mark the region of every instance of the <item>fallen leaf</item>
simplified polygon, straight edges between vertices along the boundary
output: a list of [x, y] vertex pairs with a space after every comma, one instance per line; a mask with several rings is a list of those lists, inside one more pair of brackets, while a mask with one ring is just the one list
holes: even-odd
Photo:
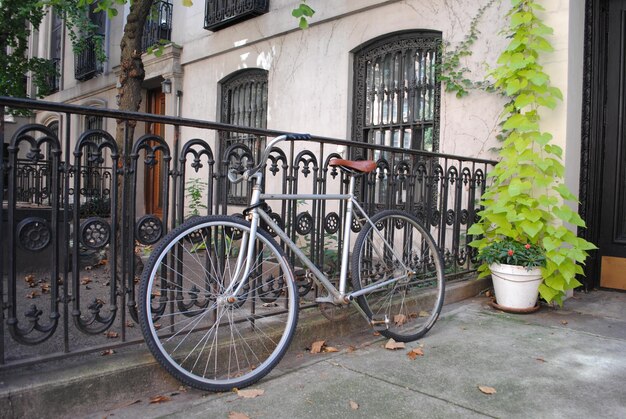
[[418, 347], [419, 348], [414, 348], [406, 354], [412, 360], [416, 359], [417, 356], [423, 356], [424, 354], [423, 350], [422, 349]]
[[33, 291], [29, 293], [26, 296], [26, 298], [31, 299], [37, 298], [40, 295], [35, 291]]
[[153, 325], [155, 330], [158, 330], [163, 326], [159, 323], [154, 323], [154, 325]]
[[405, 344], [402, 342], [396, 342], [394, 339], [390, 338], [385, 345], [385, 349], [391, 350], [404, 349], [405, 349]]
[[350, 400], [350, 402], [349, 403], [352, 410], [358, 410], [359, 408], [359, 404], [354, 401]]
[[180, 387], [179, 385], [178, 391], [181, 392], [187, 392], [187, 387], [186, 387], [182, 385]]
[[537, 360], [536, 361], [543, 363], [547, 362], [544, 360], [546, 359], [544, 359], [540, 357], [539, 357], [535, 359]]
[[490, 297], [492, 296], [492, 292], [489, 290], [487, 291], [486, 291], [485, 295], [486, 297]]
[[563, 321], [562, 319], [561, 324], [566, 325], [568, 324], [568, 321], [564, 320]]
[[85, 271], [91, 271], [93, 267], [91, 266], [85, 266]]
[[129, 320], [128, 320], [126, 322], [126, 327], [131, 328], [132, 328], [136, 325], [135, 324], [133, 321]]
[[33, 288], [37, 286], [34, 276], [35, 275], [30, 274], [30, 275], [25, 276], [24, 280], [30, 288]]
[[380, 336], [380, 333], [376, 331], [374, 331], [373, 334], [375, 336]]
[[149, 403], [152, 404], [166, 402], [170, 401], [170, 398], [168, 396], [162, 395], [158, 395], [151, 398]]
[[265, 303], [261, 306], [266, 307], [278, 307], [278, 304], [276, 303]]
[[236, 392], [239, 397], [246, 398], [255, 398], [264, 394], [264, 390], [260, 389], [247, 389], [245, 390], [236, 390]]
[[108, 331], [103, 334], [108, 338], [112, 338], [110, 339], [118, 338], [119, 336], [119, 334], [117, 332], [113, 331]]
[[81, 285], [86, 285], [92, 282], [93, 281], [89, 278], [87, 277], [83, 277], [81, 281]]
[[101, 261], [96, 264], [99, 265], [105, 265], [109, 262], [108, 261], [107, 259], [102, 259]]
[[479, 385], [478, 387], [481, 392], [488, 395], [496, 394], [496, 389], [492, 387], [486, 386], [481, 386]]
[[393, 320], [396, 326], [400, 326], [407, 322], [407, 317], [403, 314], [397, 314], [395, 315], [394, 316], [394, 320]]
[[316, 341], [311, 344], [311, 348], [310, 353], [315, 354], [319, 353], [321, 352], [324, 345], [325, 345], [325, 341], [323, 340], [319, 341]]
[[430, 315], [431, 314], [426, 311], [423, 310], [418, 313], [419, 318], [420, 317], [429, 317]]
[[339, 349], [335, 347], [328, 346], [324, 346], [322, 350], [324, 351], [322, 352], [328, 353], [339, 352]]
[[231, 411], [230, 413], [229, 411], [228, 419], [250, 419], [250, 417], [245, 414], [244, 413]]
[[111, 355], [117, 353], [112, 349], [108, 349], [106, 350], [101, 352], [100, 355], [102, 356], [106, 356]]
[[346, 350], [346, 352], [350, 353], [355, 351], [356, 349], [356, 347], [352, 345], [350, 345]]
[[45, 294], [50, 292], [50, 284], [49, 284], [45, 282], [43, 283], [41, 283], [40, 286], [42, 293]]

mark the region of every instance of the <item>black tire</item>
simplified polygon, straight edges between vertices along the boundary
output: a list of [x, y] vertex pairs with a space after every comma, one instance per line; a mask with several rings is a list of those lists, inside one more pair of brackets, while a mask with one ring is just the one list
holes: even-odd
[[241, 291], [236, 296], [226, 290], [235, 276], [235, 267], [240, 248], [249, 235], [250, 222], [231, 216], [193, 217], [169, 233], [155, 249], [143, 273], [140, 286], [139, 317], [142, 332], [148, 347], [158, 362], [170, 373], [184, 384], [206, 391], [226, 391], [251, 385], [269, 373], [280, 360], [291, 342], [298, 320], [298, 294], [292, 270], [282, 250], [265, 231], [258, 230], [251, 270]]
[[[414, 272], [410, 276], [391, 283], [364, 295], [358, 296], [356, 301], [369, 317], [380, 322], [387, 320], [386, 327], [378, 326], [377, 328], [383, 336], [402, 342], [414, 341], [427, 333], [437, 320], [443, 304], [445, 290], [443, 261], [434, 240], [416, 218], [407, 212], [396, 210], [385, 210], [373, 216], [371, 220], [376, 228], [369, 224], [364, 225], [355, 242], [352, 259], [352, 284], [355, 292], [376, 282], [389, 280], [395, 275], [404, 275], [401, 265], [407, 266]], [[384, 244], [388, 242], [393, 248], [393, 252]]]

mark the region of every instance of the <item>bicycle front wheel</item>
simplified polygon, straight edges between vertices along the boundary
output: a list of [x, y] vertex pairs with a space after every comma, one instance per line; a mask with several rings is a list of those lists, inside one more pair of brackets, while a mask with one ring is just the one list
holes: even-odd
[[381, 334], [400, 342], [414, 341], [427, 333], [437, 320], [443, 304], [445, 288], [443, 262], [434, 240], [416, 218], [407, 212], [395, 210], [385, 210], [371, 218], [372, 224], [367, 223], [356, 239], [352, 260], [352, 284], [355, 292], [375, 284], [386, 284], [363, 295], [357, 296], [357, 302], [363, 310], [374, 322]]
[[[298, 312], [298, 295], [292, 270], [282, 250], [266, 232], [259, 229], [254, 240], [252, 257], [248, 261], [247, 252], [251, 226], [247, 221], [231, 216], [195, 217], [173, 230], [154, 251], [141, 279], [139, 306], [140, 324], [148, 347], [156, 359], [166, 370], [183, 383], [199, 389], [211, 391], [226, 391], [251, 385], [267, 374], [279, 362], [289, 345], [296, 327]], [[249, 273], [244, 276], [246, 263], [250, 265]]]

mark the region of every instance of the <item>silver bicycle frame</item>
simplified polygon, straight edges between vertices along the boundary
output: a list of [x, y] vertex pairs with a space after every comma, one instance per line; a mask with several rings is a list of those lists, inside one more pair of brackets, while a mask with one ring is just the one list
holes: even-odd
[[[364, 210], [355, 199], [353, 194], [355, 182], [354, 175], [350, 179], [349, 188], [350, 194], [263, 194], [261, 188], [263, 176], [260, 166], [258, 166], [242, 177], [246, 180], [254, 178], [256, 181], [253, 187], [250, 203], [251, 208], [249, 215], [251, 224], [250, 237], [242, 237], [242, 248], [247, 247], [246, 252], [240, 252], [237, 262], [235, 278], [242, 278], [242, 281], [232, 281], [227, 292], [237, 283], [237, 288], [233, 291], [233, 295], [238, 295], [245, 283], [244, 279], [248, 277], [254, 257], [254, 239], [258, 230], [259, 220], [262, 219], [282, 240], [294, 253], [297, 257], [313, 274], [318, 283], [322, 285], [332, 297], [332, 302], [336, 304], [345, 304], [351, 301], [356, 297], [369, 293], [390, 283], [406, 278], [415, 273], [402, 262], [406, 274], [373, 284], [348, 294], [346, 294], [349, 258], [349, 249], [351, 234], [351, 227], [355, 207], [364, 217], [366, 221], [383, 242], [388, 250], [393, 253], [397, 260], [402, 260], [372, 222]], [[326, 201], [331, 200], [342, 200], [347, 203], [344, 221], [343, 242], [339, 288], [338, 290], [312, 261], [307, 257], [289, 237], [269, 216], [266, 212], [258, 207], [259, 202], [270, 200], [300, 200], [302, 199]], [[267, 147], [263, 155], [265, 161], [269, 150], [283, 138], [277, 136]], [[243, 268], [243, 275], [239, 275]], [[245, 269], [244, 266], [244, 253], [245, 255]]]

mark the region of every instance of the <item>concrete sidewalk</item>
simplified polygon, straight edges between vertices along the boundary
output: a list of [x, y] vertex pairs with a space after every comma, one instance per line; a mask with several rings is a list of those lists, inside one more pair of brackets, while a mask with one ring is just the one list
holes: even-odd
[[[328, 336], [328, 345], [339, 348], [337, 353], [309, 354], [303, 344], [295, 345], [272, 373], [251, 388], [264, 391], [257, 398], [244, 398], [235, 393], [213, 394], [178, 387], [177, 383], [166, 379], [158, 389], [134, 391], [134, 383], [126, 383], [128, 390], [124, 400], [90, 402], [90, 393], [103, 392], [93, 385], [70, 397], [84, 397], [84, 403], [59, 415], [68, 417], [123, 418], [177, 417], [184, 418], [226, 418], [238, 412], [252, 418], [405, 417], [508, 417], [625, 418], [626, 412], [626, 293], [597, 291], [587, 294], [577, 294], [558, 311], [545, 306], [537, 313], [526, 315], [507, 314], [490, 308], [487, 298], [474, 298], [445, 307], [443, 316], [427, 336], [419, 342], [407, 344], [406, 349], [392, 351], [384, 348], [386, 340], [374, 334], [364, 326], [361, 332], [339, 337]], [[406, 353], [419, 346], [424, 354], [411, 360]], [[59, 411], [58, 406], [38, 415], [31, 413], [28, 417], [51, 417], [50, 411]], [[484, 394], [478, 386], [492, 387], [496, 394]], [[150, 403], [156, 396], [163, 396], [160, 403]], [[7, 417], [9, 406], [2, 406], [3, 416]], [[157, 375], [159, 367], [151, 365]]]
[[[166, 416], [177, 418], [225, 418], [234, 413], [242, 413], [252, 418], [405, 417], [507, 417], [626, 418], [626, 294], [597, 291], [589, 294], [577, 294], [559, 311], [544, 306], [538, 313], [527, 315], [510, 315], [491, 309], [486, 298], [475, 298], [445, 308], [445, 314], [430, 333], [421, 341], [395, 351], [384, 349], [385, 340], [368, 331], [338, 340], [330, 339], [329, 344], [342, 350], [338, 353], [313, 355], [300, 349], [291, 352], [275, 371], [251, 388], [263, 390], [263, 394], [255, 398], [240, 397], [236, 393], [209, 394], [192, 391], [175, 391], [168, 402], [150, 404], [148, 398], [116, 409], [93, 412], [89, 417], [137, 418]], [[419, 346], [425, 354], [410, 360], [406, 352]], [[496, 394], [484, 394], [478, 386], [495, 388]]]

